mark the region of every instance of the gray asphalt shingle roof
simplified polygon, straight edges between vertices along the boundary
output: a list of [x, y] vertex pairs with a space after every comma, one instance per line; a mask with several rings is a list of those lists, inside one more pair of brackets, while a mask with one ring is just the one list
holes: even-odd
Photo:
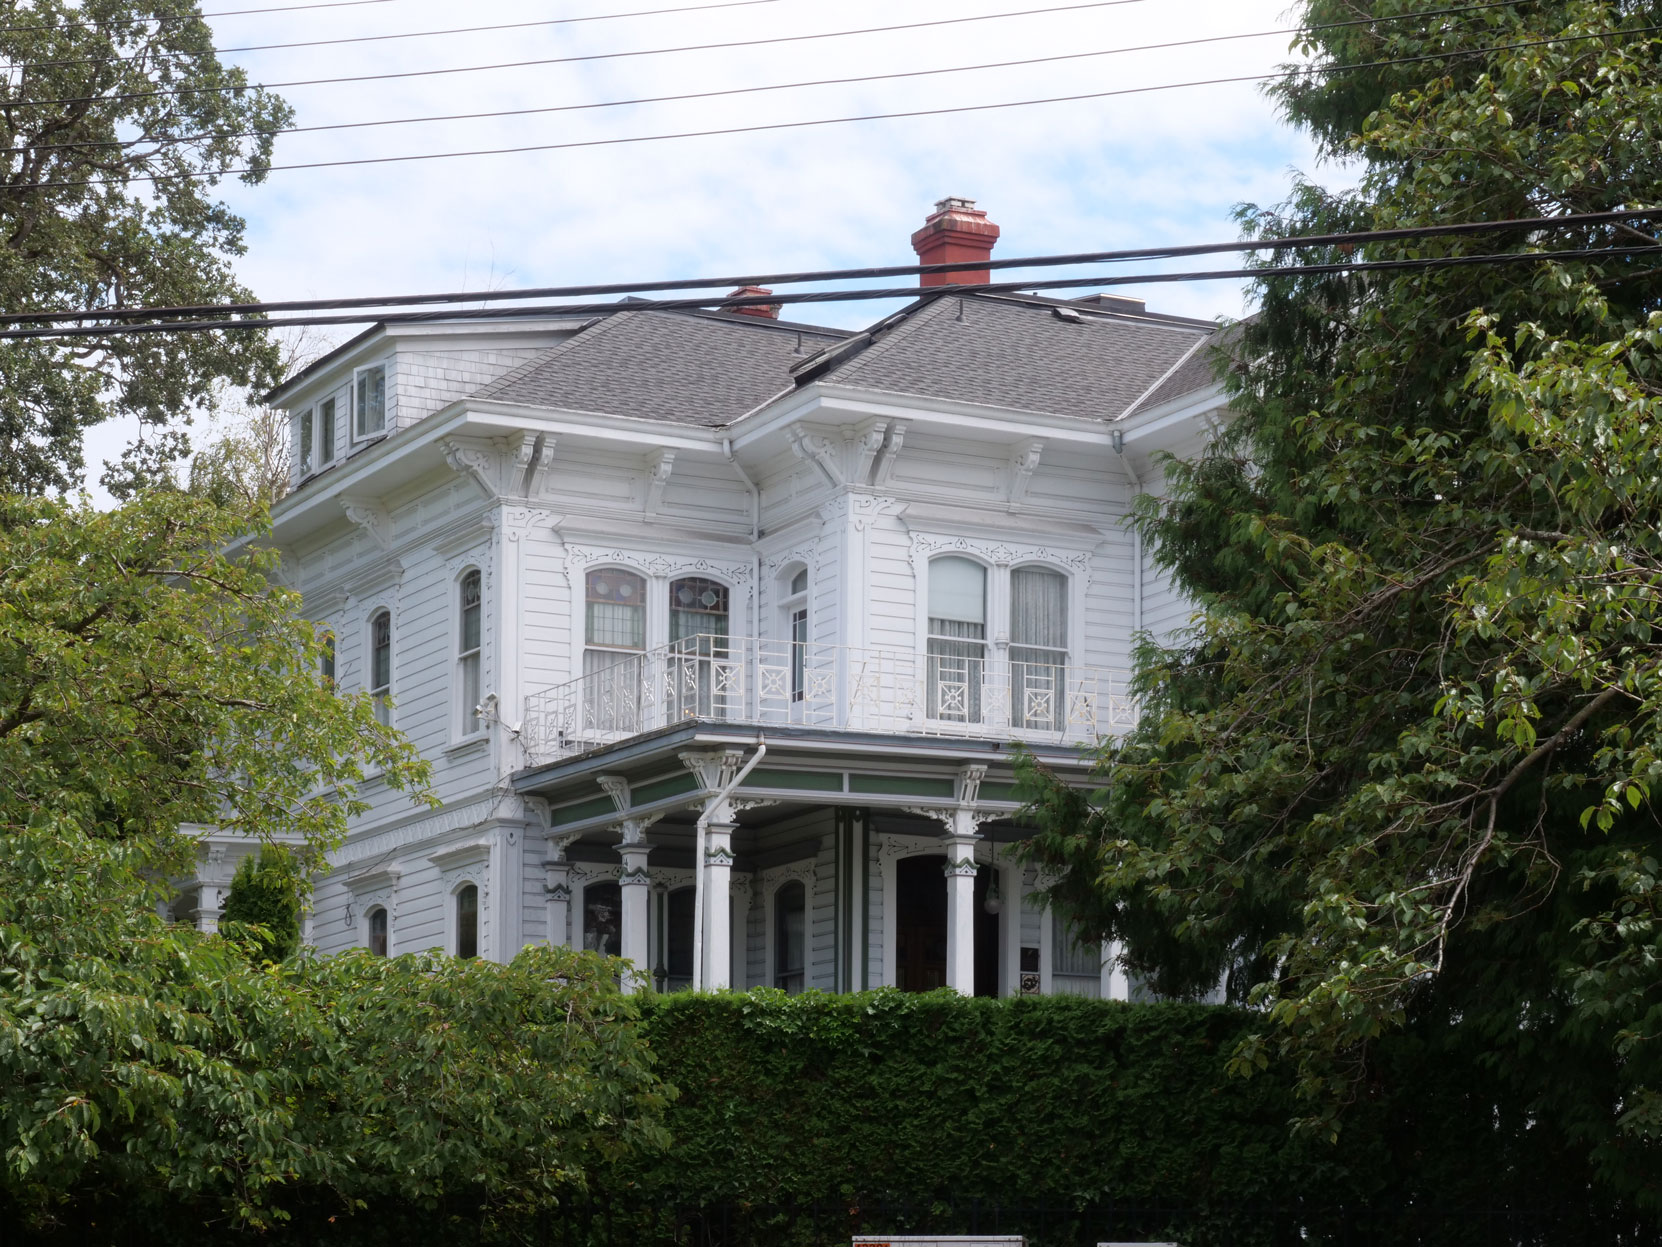
[[509, 403], [626, 416], [702, 426], [727, 424], [790, 386], [790, 367], [845, 336], [838, 331], [801, 329], [755, 318], [699, 316], [668, 312], [623, 310], [612, 314], [487, 386], [475, 397]]
[[814, 379], [850, 386], [1089, 419], [1119, 418], [1198, 343], [1216, 331], [1198, 323], [1098, 313], [1045, 301], [978, 296], [939, 298]]
[[1102, 312], [1052, 300], [992, 295], [939, 297], [874, 325], [868, 336], [739, 316], [619, 309], [482, 389], [476, 397], [529, 406], [583, 411], [710, 427], [729, 424], [794, 385], [815, 380], [872, 390], [1093, 420], [1113, 419], [1213, 384], [1212, 349], [1203, 342], [1223, 336], [1203, 322]]

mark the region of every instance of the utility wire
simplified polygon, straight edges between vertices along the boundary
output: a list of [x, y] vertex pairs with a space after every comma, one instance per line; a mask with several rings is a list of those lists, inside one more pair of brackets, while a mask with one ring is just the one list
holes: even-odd
[[8, 107], [81, 104], [262, 90], [427, 77], [715, 50], [775, 45], [930, 28], [1143, 3], [1148, 0], [1085, 0], [1079, 3], [862, 28], [699, 44], [587, 54], [480, 65], [447, 67], [254, 84], [180, 88], [96, 96], [4, 101]]
[[[977, 64], [731, 88], [628, 99], [472, 113], [287, 127], [268, 131], [242, 131], [204, 132], [168, 142], [188, 142], [328, 131], [545, 114], [695, 100], [834, 85], [846, 85], [1002, 69], [1249, 39], [1302, 33], [1404, 20], [1407, 15], [1419, 19], [1513, 5], [1516, 0], [1486, 0], [1482, 3], [1394, 17], [1354, 19], [1312, 26], [1249, 32]], [[111, 139], [0, 149], [0, 156], [71, 149], [143, 146], [145, 139]]]
[[[0, 315], [0, 325], [37, 324], [68, 320], [102, 319], [118, 321], [158, 317], [224, 316], [285, 312], [577, 297], [729, 287], [764, 286], [916, 276], [963, 271], [964, 263], [958, 262], [747, 274], [620, 283], [555, 286], [499, 290], [181, 306], [92, 309]], [[1662, 219], [1662, 207], [1481, 221], [1159, 247], [993, 259], [977, 263], [976, 268], [999, 270], [1187, 258], [1213, 254], [1357, 247], [1378, 243], [1494, 233], [1592, 227], [1631, 221]]]
[[1033, 290], [1195, 282], [1248, 278], [1256, 279], [1379, 272], [1417, 271], [1551, 261], [1625, 259], [1662, 255], [1662, 244], [1642, 246], [1588, 248], [1379, 261], [1349, 261], [1325, 264], [1188, 272], [980, 284], [958, 284], [922, 289], [915, 287], [794, 292], [754, 296], [641, 300], [622, 303], [571, 303], [511, 308], [463, 309], [371, 315], [306, 316], [275, 319], [192, 320], [152, 323], [0, 330], [0, 339], [75, 338], [355, 324], [372, 321], [379, 324], [449, 321], [495, 321], [544, 316], [585, 317], [637, 311], [683, 311], [799, 304], [930, 298], [957, 295], [1014, 293]]
[[[396, 0], [319, 0], [319, 2], [294, 5], [174, 15], [134, 20], [155, 23], [159, 26], [218, 17], [351, 7], [394, 2]], [[29, 32], [63, 29], [102, 29], [121, 24], [117, 22], [68, 21], [55, 23], [0, 26], [0, 33]]]
[[[1662, 32], [1662, 24], [1643, 27], [1546, 38], [1338, 66], [1311, 66], [1289, 70], [1000, 102], [749, 125], [498, 148], [344, 159], [191, 171], [162, 175], [135, 175], [114, 179], [45, 181], [23, 189], [38, 190], [196, 179], [211, 179], [242, 174], [343, 167], [580, 149], [808, 128], [873, 121], [964, 114], [1061, 103], [1070, 103], [1197, 87], [1300, 78], [1329, 73], [1352, 72], [1539, 46]], [[1135, 0], [1106, 0], [1111, 3], [1127, 3]]]
[[[776, 4], [781, 0], [722, 0], [716, 3], [704, 3], [665, 8], [599, 14], [447, 29], [389, 33], [238, 47], [213, 48], [203, 51], [181, 50], [175, 55], [184, 56], [227, 55], [240, 53], [320, 47], [393, 40], [539, 28], [603, 21]], [[28, 62], [29, 69], [84, 64], [106, 64], [127, 62], [153, 56], [153, 52], [148, 51], [122, 56], [81, 58]], [[371, 0], [357, 0], [365, 4]]]

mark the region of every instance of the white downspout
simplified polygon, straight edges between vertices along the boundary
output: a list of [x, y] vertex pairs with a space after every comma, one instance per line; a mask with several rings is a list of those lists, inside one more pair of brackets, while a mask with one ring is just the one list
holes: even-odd
[[696, 823], [695, 850], [695, 894], [693, 975], [692, 990], [697, 991], [702, 989], [704, 977], [703, 970], [705, 891], [705, 858], [707, 828], [711, 813], [725, 804], [730, 796], [767, 753], [767, 744], [758, 736], [756, 752], [718, 794], [706, 801], [704, 809]]
[[[1130, 525], [1133, 565], [1133, 638], [1143, 632], [1144, 595], [1144, 574], [1142, 540], [1138, 526]], [[1143, 482], [1125, 455], [1124, 429], [1116, 428], [1110, 431], [1111, 442], [1121, 470], [1130, 486], [1133, 500], [1144, 492]]]

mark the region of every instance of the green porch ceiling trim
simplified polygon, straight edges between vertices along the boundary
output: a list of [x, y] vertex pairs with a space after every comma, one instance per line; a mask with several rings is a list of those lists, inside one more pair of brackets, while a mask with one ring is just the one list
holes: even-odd
[[633, 787], [632, 792], [632, 805], [640, 806], [677, 796], [696, 790], [698, 786], [698, 780], [690, 772], [671, 776]]
[[585, 801], [555, 808], [551, 813], [551, 823], [556, 826], [585, 820], [616, 812], [616, 807], [610, 797], [602, 796]]
[[955, 793], [954, 780], [913, 776], [871, 775], [852, 774], [849, 781], [849, 791], [857, 793], [930, 797], [952, 797]]
[[759, 767], [752, 771], [740, 787], [740, 791], [747, 789], [777, 789], [828, 792], [843, 792], [842, 774], [838, 773], [815, 772], [764, 768]]
[[982, 782], [979, 791], [979, 795], [982, 799], [998, 801], [1017, 801], [1016, 793], [1017, 785], [1013, 783], [991, 782]]

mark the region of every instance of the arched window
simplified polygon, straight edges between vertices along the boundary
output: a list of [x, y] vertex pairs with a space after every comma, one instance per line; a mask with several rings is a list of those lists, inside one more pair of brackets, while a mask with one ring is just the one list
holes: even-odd
[[457, 683], [459, 700], [461, 735], [478, 733], [482, 727], [479, 711], [481, 692], [481, 656], [482, 578], [479, 570], [475, 569], [465, 573], [459, 582]]
[[703, 648], [724, 648], [729, 634], [729, 588], [718, 581], [705, 578], [684, 578], [670, 584], [670, 642], [675, 643], [698, 641]]
[[392, 631], [390, 611], [383, 609], [373, 615], [370, 622], [370, 670], [369, 691], [374, 701], [375, 716], [381, 724], [391, 725], [392, 665]]
[[801, 702], [805, 699], [809, 637], [808, 571], [804, 566], [781, 578], [782, 601], [780, 607], [785, 638], [788, 644], [789, 698], [792, 703]]
[[1060, 730], [1064, 722], [1068, 655], [1068, 579], [1062, 573], [1038, 565], [1013, 569], [1010, 576], [1011, 606], [1009, 662], [1011, 666], [1011, 714], [1013, 726], [1034, 730]]
[[773, 985], [793, 994], [801, 992], [805, 986], [806, 934], [806, 888], [800, 880], [785, 882], [774, 894], [773, 945], [774, 952]]
[[368, 932], [368, 950], [374, 955], [384, 957], [388, 955], [389, 941], [389, 920], [387, 910], [383, 907], [374, 907], [367, 916]]
[[930, 718], [972, 724], [981, 721], [982, 689], [986, 663], [987, 568], [967, 558], [946, 555], [929, 563], [927, 645], [927, 711]]
[[320, 676], [325, 686], [332, 691], [336, 686], [336, 641], [332, 631], [326, 630], [320, 634], [321, 653], [320, 658]]
[[456, 957], [463, 959], [472, 959], [478, 956], [479, 898], [477, 886], [471, 883], [463, 886], [455, 893], [456, 939]]
[[646, 581], [639, 575], [617, 567], [591, 570], [586, 577], [583, 726], [602, 731], [632, 732], [638, 729], [643, 668], [641, 659], [646, 637]]
[[671, 657], [669, 667], [672, 717], [723, 718], [735, 710], [736, 687], [724, 677], [729, 650], [729, 588], [718, 581], [700, 577], [675, 580], [669, 587]]

